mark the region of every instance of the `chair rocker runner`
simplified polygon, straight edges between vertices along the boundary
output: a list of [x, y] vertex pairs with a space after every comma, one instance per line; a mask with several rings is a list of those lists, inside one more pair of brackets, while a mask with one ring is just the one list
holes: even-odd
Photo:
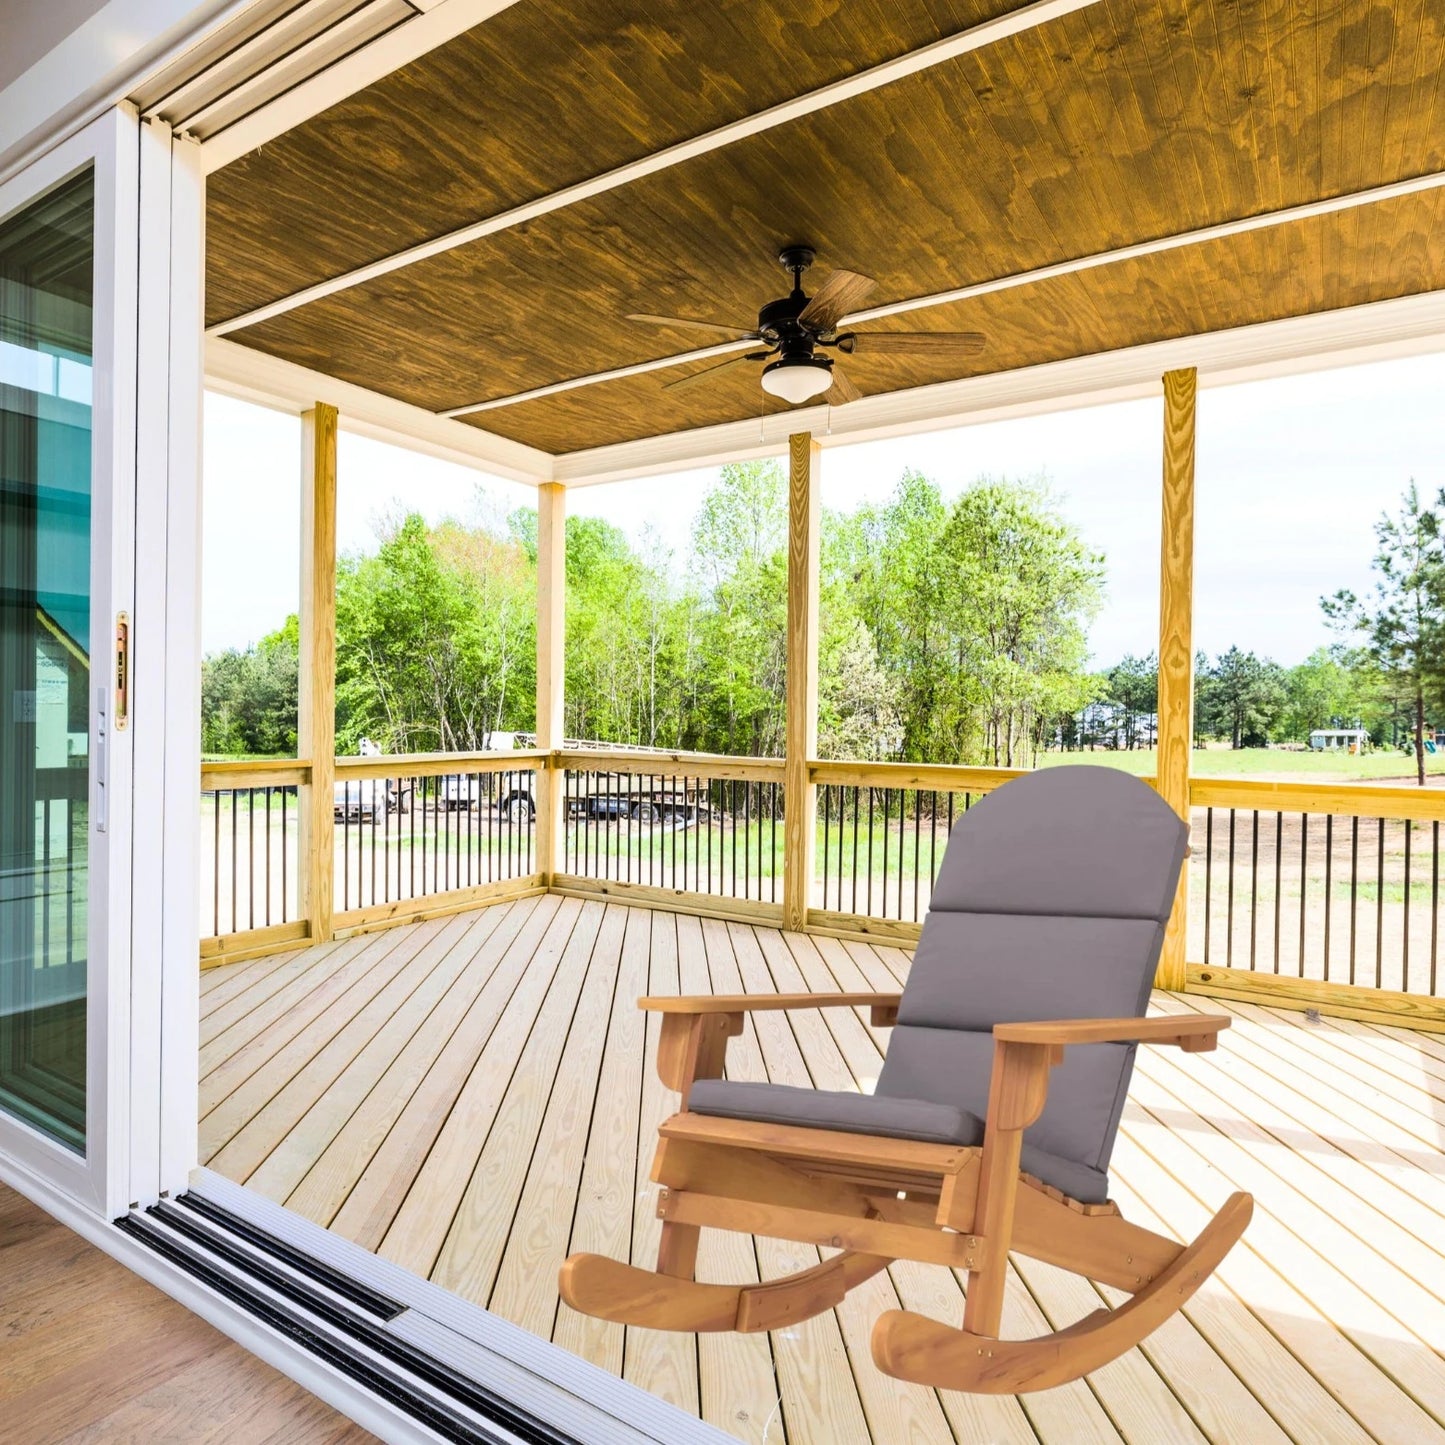
[[[661, 1013], [658, 1074], [681, 1095], [681, 1111], [662, 1123], [652, 1177], [660, 1186], [662, 1232], [655, 1272], [589, 1254], [572, 1255], [559, 1272], [560, 1295], [573, 1308], [617, 1323], [690, 1332], [772, 1330], [821, 1313], [897, 1258], [967, 1270], [962, 1329], [907, 1311], [886, 1311], [871, 1332], [874, 1363], [894, 1377], [954, 1390], [1015, 1394], [1069, 1382], [1120, 1356], [1178, 1310], [1222, 1260], [1250, 1221], [1251, 1196], [1235, 1193], [1188, 1246], [1127, 1222], [1108, 1198], [1107, 1168], [1139, 1043], [1210, 1051], [1228, 1017], [1143, 1017], [1187, 846], [1187, 826], [1146, 784], [1113, 769], [1075, 765], [1013, 780], [970, 809], [953, 829], [909, 978], [903, 992], [641, 999], [641, 1007]], [[723, 1079], [725, 1051], [749, 1011], [867, 1006], [874, 1025], [893, 1029], [875, 1093], [865, 1095]], [[1039, 1339], [998, 1338], [1011, 1250], [1130, 1293], [1127, 1301]], [[705, 1226], [793, 1240], [840, 1251], [814, 1267], [776, 1281], [736, 1286], [694, 1280], [700, 1229]]]

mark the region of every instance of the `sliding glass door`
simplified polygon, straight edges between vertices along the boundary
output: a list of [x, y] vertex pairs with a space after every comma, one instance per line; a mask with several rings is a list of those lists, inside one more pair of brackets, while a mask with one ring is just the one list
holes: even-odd
[[133, 603], [135, 501], [136, 129], [133, 119], [117, 112], [91, 125], [0, 187], [0, 1161], [90, 1208], [109, 1211], [124, 1196], [130, 1046], [130, 739], [125, 730], [128, 702], [118, 643]]
[[92, 365], [95, 176], [89, 168], [0, 224], [0, 1108], [77, 1153], [85, 1153], [86, 1119], [87, 915], [90, 808]]

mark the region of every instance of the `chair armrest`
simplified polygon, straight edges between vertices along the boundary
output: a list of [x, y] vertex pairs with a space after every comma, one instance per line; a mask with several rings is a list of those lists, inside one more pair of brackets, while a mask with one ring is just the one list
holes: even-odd
[[1131, 1042], [1178, 1046], [1191, 1053], [1216, 1049], [1218, 1034], [1232, 1023], [1228, 1016], [1193, 1015], [1189, 1016], [1157, 1016], [1142, 1018], [1063, 1020], [997, 1024], [992, 1032], [996, 1041], [1005, 1043], [1047, 1045], [1059, 1048], [1070, 1045], [1106, 1042]]
[[644, 996], [637, 1001], [641, 1009], [662, 1014], [656, 1068], [663, 1083], [681, 1094], [681, 1106], [685, 1111], [693, 1082], [722, 1076], [728, 1038], [742, 1033], [744, 1016], [747, 1012], [828, 1007], [869, 1007], [874, 1026], [888, 1026], [896, 1022], [899, 993], [820, 993], [814, 994], [705, 995], [701, 996]]
[[668, 1015], [703, 1016], [717, 1014], [737, 1014], [760, 1011], [791, 1010], [830, 1007], [869, 1007], [872, 1011], [872, 1023], [878, 1026], [890, 1026], [895, 1022], [901, 995], [897, 993], [842, 993], [827, 992], [804, 994], [772, 994], [689, 996], [644, 996], [637, 1001], [640, 1008]]

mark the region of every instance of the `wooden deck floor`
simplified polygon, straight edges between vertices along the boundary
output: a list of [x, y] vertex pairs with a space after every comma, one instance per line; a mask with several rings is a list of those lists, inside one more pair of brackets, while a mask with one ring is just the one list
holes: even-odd
[[[1256, 1194], [1256, 1217], [1245, 1239], [1188, 1309], [1131, 1354], [1077, 1385], [1018, 1399], [976, 1398], [903, 1386], [874, 1370], [867, 1332], [880, 1310], [901, 1305], [958, 1320], [960, 1282], [942, 1268], [899, 1264], [858, 1290], [836, 1312], [771, 1336], [670, 1336], [594, 1322], [558, 1307], [554, 1271], [567, 1252], [582, 1247], [650, 1264], [657, 1237], [648, 1175], [655, 1124], [673, 1105], [650, 1069], [654, 1029], [633, 1006], [639, 993], [890, 988], [907, 974], [907, 953], [683, 916], [546, 896], [213, 971], [203, 979], [201, 1156], [222, 1173], [753, 1442], [1097, 1442], [1445, 1442], [1445, 1038], [1240, 1005], [1216, 1055], [1141, 1054], [1111, 1172], [1114, 1197], [1141, 1224], [1190, 1237], [1235, 1186]], [[886, 1040], [851, 1011], [759, 1016], [734, 1043], [734, 1075], [833, 1088], [872, 1087]], [[1021, 1260], [1011, 1281], [1005, 1332], [1025, 1335], [1067, 1323], [1118, 1297], [1046, 1266]], [[704, 1236], [701, 1278], [769, 1279], [816, 1261], [816, 1251], [781, 1243]], [[1225, 1006], [1159, 994], [1162, 1012]]]

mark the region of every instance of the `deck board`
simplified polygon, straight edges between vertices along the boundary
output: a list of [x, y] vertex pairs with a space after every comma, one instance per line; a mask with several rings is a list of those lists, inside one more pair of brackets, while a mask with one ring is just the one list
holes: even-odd
[[[640, 993], [894, 989], [907, 977], [905, 950], [546, 895], [336, 944], [211, 970], [204, 995], [203, 1136], [214, 1168], [757, 1445], [810, 1442], [1224, 1442], [1445, 1441], [1445, 1042], [1397, 1028], [1183, 996], [1156, 995], [1156, 1010], [1229, 1012], [1236, 1022], [1211, 1056], [1142, 1051], [1111, 1169], [1115, 1198], [1140, 1224], [1188, 1238], [1235, 1187], [1256, 1193], [1256, 1218], [1244, 1240], [1184, 1311], [1138, 1350], [1075, 1385], [1018, 1399], [975, 1397], [902, 1385], [877, 1373], [867, 1336], [879, 1311], [899, 1306], [957, 1320], [963, 1281], [946, 1269], [899, 1262], [855, 1292], [838, 1310], [774, 1336], [674, 1336], [587, 1320], [558, 1305], [555, 1266], [575, 1248], [651, 1264], [659, 1236], [649, 1175], [657, 1125], [676, 1105], [650, 1068], [659, 1027], [632, 1006]], [[859, 1009], [751, 1016], [729, 1054], [732, 1075], [827, 1088], [872, 1088], [888, 1038]], [[1121, 1296], [1031, 1260], [1012, 1269], [1004, 1330], [1023, 1335], [1066, 1323]], [[812, 1247], [704, 1232], [701, 1278], [769, 1279], [818, 1259]]]

